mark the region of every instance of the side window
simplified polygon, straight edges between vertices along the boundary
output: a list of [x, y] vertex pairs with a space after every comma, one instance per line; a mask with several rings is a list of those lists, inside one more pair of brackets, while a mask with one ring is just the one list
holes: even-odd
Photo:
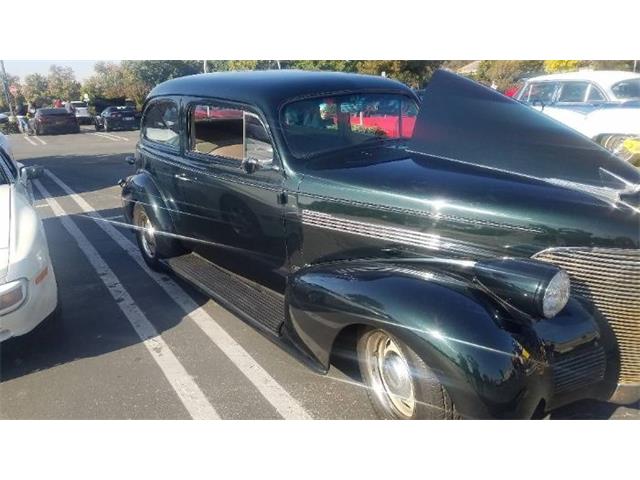
[[173, 101], [159, 101], [148, 106], [145, 112], [142, 129], [144, 138], [154, 142], [174, 147], [179, 146], [179, 118], [178, 107]]
[[262, 163], [268, 163], [273, 161], [273, 148], [268, 133], [258, 116], [249, 112], [244, 112], [244, 159], [255, 159]]
[[532, 83], [528, 91], [526, 96], [523, 100], [529, 103], [537, 102], [541, 102], [545, 104], [550, 104], [553, 100], [557, 85], [556, 83], [552, 82], [541, 82], [537, 83]]
[[593, 85], [591, 85], [587, 100], [587, 101], [591, 102], [598, 101], [605, 101], [605, 97], [604, 96], [598, 88]]
[[562, 84], [560, 95], [559, 94], [558, 102], [570, 102], [575, 103], [580, 102], [584, 102], [588, 86], [590, 85], [586, 82], [566, 82]]
[[239, 108], [232, 108], [211, 104], [199, 104], [193, 106], [190, 110], [191, 131], [190, 150], [196, 153], [218, 157], [237, 161], [239, 165], [244, 159], [251, 158], [266, 163], [273, 160], [273, 148], [268, 134], [259, 117], [252, 113]]

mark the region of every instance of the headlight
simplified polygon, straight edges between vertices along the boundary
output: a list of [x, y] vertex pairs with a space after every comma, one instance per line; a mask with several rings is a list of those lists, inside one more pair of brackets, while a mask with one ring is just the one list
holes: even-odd
[[551, 318], [561, 311], [566, 305], [568, 301], [570, 292], [570, 280], [568, 274], [563, 270], [559, 270], [552, 278], [549, 282], [543, 294], [543, 315], [547, 318]]
[[27, 297], [27, 282], [23, 279], [0, 285], [0, 315], [5, 315], [17, 309], [23, 304]]
[[513, 259], [505, 258], [478, 262], [474, 267], [475, 279], [490, 293], [505, 304], [529, 315], [535, 317], [552, 318], [566, 306], [570, 293], [570, 282], [568, 274], [554, 265], [526, 259]]

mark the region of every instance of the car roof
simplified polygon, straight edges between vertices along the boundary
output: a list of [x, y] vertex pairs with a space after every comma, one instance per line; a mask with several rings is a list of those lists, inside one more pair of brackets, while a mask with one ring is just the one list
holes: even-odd
[[263, 70], [256, 71], [220, 72], [187, 76], [167, 81], [156, 86], [148, 95], [147, 100], [160, 96], [181, 95], [221, 98], [256, 105], [265, 111], [272, 111], [288, 100], [306, 96], [313, 96], [329, 93], [371, 90], [390, 91], [414, 96], [410, 88], [400, 82], [385, 77], [336, 72], [291, 70]]
[[534, 77], [528, 79], [529, 82], [538, 81], [576, 81], [580, 80], [585, 81], [592, 81], [608, 88], [612, 85], [620, 81], [636, 78], [640, 78], [640, 74], [626, 71], [583, 71], [563, 73], [545, 75]]

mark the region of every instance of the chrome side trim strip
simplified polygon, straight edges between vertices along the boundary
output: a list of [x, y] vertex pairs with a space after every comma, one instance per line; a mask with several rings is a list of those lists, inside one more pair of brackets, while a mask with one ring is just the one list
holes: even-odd
[[493, 252], [466, 243], [442, 237], [440, 235], [424, 233], [418, 231], [352, 220], [320, 212], [308, 210], [302, 210], [302, 224], [310, 226], [391, 242], [437, 251], [445, 251], [462, 255], [469, 255], [475, 257], [489, 257]]

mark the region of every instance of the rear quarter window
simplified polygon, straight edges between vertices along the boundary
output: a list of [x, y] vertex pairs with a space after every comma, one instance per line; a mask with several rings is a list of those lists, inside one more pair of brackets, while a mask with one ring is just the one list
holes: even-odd
[[142, 128], [142, 134], [143, 138], [152, 142], [176, 148], [179, 146], [179, 140], [180, 136], [179, 129], [179, 111], [178, 106], [175, 102], [168, 100], [161, 100], [151, 104], [146, 108], [143, 119]]

